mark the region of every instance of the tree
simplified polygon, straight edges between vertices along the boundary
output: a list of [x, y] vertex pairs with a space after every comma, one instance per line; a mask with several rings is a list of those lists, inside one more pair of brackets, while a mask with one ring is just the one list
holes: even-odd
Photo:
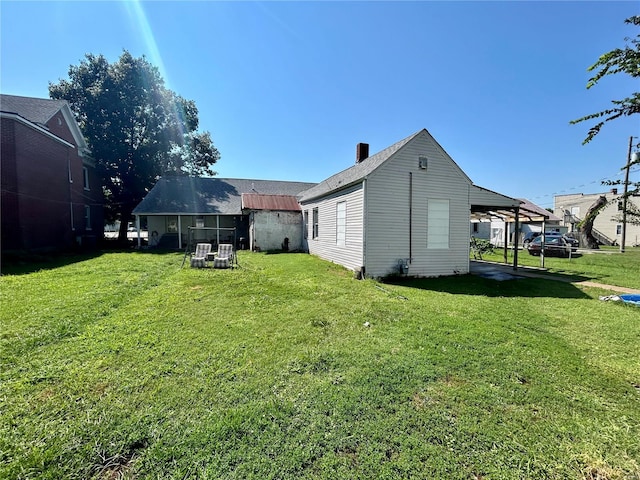
[[214, 175], [212, 167], [221, 156], [213, 144], [209, 132], [198, 132], [198, 111], [194, 102], [183, 98], [165, 87], [164, 81], [157, 68], [147, 61], [145, 57], [134, 58], [126, 49], [117, 61], [111, 64], [101, 55], [87, 54], [80, 64], [69, 68], [69, 79], [49, 84], [50, 98], [67, 100], [86, 139], [102, 179], [105, 196], [105, 218], [111, 221], [120, 219], [119, 240], [126, 240], [126, 230], [133, 209], [162, 175]]
[[[625, 38], [631, 45], [627, 45], [622, 49], [615, 49], [600, 56], [597, 62], [588, 68], [589, 72], [597, 71], [587, 84], [587, 89], [591, 88], [606, 76], [624, 72], [634, 78], [640, 77], [640, 33], [635, 39]], [[629, 116], [640, 112], [640, 93], [634, 91], [630, 96], [621, 100], [612, 100], [613, 107], [596, 113], [590, 114], [570, 122], [573, 125], [581, 122], [598, 118], [605, 118], [592, 126], [582, 144], [588, 143], [598, 134], [605, 123], [623, 116]], [[625, 23], [640, 26], [640, 16], [633, 16], [625, 20]]]
[[608, 202], [605, 196], [600, 196], [589, 208], [583, 220], [579, 224], [578, 226], [580, 238], [580, 245], [584, 246], [590, 249], [599, 249], [599, 245], [597, 240], [593, 235], [593, 224], [596, 217], [603, 208], [607, 206]]

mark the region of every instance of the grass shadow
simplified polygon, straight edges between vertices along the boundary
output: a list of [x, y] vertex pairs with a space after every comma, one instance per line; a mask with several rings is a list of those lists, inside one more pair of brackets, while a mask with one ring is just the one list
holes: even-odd
[[384, 280], [385, 284], [407, 287], [453, 294], [485, 296], [489, 297], [558, 298], [565, 298], [586, 299], [590, 297], [571, 283], [547, 279], [520, 277], [516, 279], [499, 281], [485, 278], [470, 274], [446, 277], [413, 279], [409, 278], [392, 278]]
[[0, 271], [0, 275], [23, 275], [33, 273], [42, 270], [50, 270], [100, 257], [104, 252], [99, 250], [84, 252], [63, 252], [37, 253], [29, 254], [3, 255]]

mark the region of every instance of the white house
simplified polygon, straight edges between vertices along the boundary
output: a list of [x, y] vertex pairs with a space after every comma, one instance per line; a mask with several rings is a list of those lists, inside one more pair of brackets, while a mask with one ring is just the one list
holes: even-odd
[[520, 201], [476, 186], [428, 132], [424, 129], [369, 157], [367, 144], [358, 144], [356, 164], [301, 193], [299, 201], [302, 207], [307, 246], [310, 253], [342, 265], [367, 277], [381, 277], [401, 273], [411, 276], [437, 276], [469, 273], [469, 225], [471, 211], [509, 210], [518, 213]]
[[[238, 248], [255, 247], [265, 250], [275, 248], [279, 249], [286, 238], [291, 240], [290, 249], [302, 249], [302, 216], [299, 208], [292, 210], [290, 196], [294, 199], [302, 191], [312, 187], [315, 183], [245, 179], [209, 178], [170, 176], [160, 179], [133, 211], [137, 223], [146, 222], [150, 241], [156, 237], [158, 246], [169, 248], [180, 248], [199, 242], [209, 242], [215, 245], [235, 242]], [[256, 231], [256, 222], [260, 225]]]

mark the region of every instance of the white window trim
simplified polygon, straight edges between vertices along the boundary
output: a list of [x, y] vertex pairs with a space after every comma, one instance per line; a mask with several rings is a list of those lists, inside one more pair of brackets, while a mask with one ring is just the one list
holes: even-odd
[[88, 204], [84, 206], [85, 210], [85, 230], [89, 231], [92, 230], [91, 221], [91, 208]]
[[84, 190], [86, 191], [90, 191], [89, 174], [88, 168], [84, 166], [83, 167], [83, 182]]
[[346, 246], [346, 201], [342, 201], [337, 203], [336, 204], [336, 246]]

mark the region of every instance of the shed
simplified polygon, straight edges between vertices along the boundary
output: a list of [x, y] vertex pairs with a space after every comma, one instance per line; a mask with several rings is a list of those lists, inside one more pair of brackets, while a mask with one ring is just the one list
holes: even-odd
[[253, 251], [280, 250], [289, 250], [293, 251], [302, 249], [302, 217], [301, 208], [295, 196], [289, 195], [271, 195], [251, 193], [244, 193], [241, 198], [243, 215], [248, 215], [249, 223], [249, 243]]

